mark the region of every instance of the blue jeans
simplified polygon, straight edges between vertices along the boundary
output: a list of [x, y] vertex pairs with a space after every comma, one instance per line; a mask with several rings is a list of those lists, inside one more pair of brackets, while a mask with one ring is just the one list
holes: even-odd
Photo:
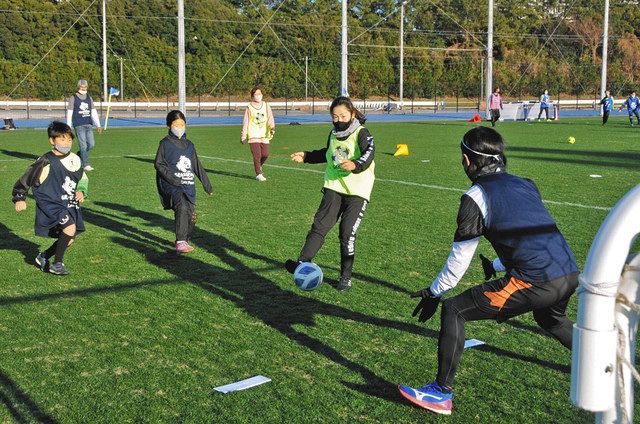
[[83, 167], [89, 165], [89, 161], [88, 152], [93, 149], [95, 145], [95, 141], [93, 133], [93, 125], [83, 125], [75, 127], [75, 128], [79, 146], [80, 148], [80, 155]]

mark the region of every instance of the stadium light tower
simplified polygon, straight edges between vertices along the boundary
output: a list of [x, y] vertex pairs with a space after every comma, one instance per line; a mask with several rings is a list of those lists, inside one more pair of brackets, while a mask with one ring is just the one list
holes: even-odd
[[178, 0], [178, 109], [184, 113], [186, 113], [186, 87], [185, 64], [185, 38], [184, 15], [184, 0]]
[[605, 93], [607, 85], [607, 70], [608, 48], [609, 10], [609, 0], [605, 0], [605, 6], [603, 24], [603, 42], [602, 53], [601, 76], [600, 99], [604, 98]]
[[347, 6], [348, 0], [342, 0], [342, 14], [341, 37], [341, 78], [340, 95], [344, 96], [348, 96], [347, 77], [348, 50], [347, 41]]
[[493, 11], [494, 7], [493, 0], [488, 0], [488, 12], [487, 35], [487, 60], [485, 78], [486, 78], [485, 85], [485, 91], [486, 111], [487, 115], [489, 110], [488, 96], [490, 96], [493, 91], [492, 87], [493, 71]]
[[108, 94], [107, 69], [107, 41], [106, 18], [106, 0], [102, 0], [102, 30], [103, 66], [103, 93], [102, 102], [106, 101]]

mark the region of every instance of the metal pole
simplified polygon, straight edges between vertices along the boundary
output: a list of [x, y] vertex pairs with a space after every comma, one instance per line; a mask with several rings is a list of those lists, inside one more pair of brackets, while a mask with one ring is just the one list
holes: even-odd
[[401, 3], [400, 26], [400, 62], [399, 66], [400, 66], [399, 86], [400, 108], [402, 111], [404, 106], [403, 95], [403, 81], [404, 59], [404, 40], [403, 42], [404, 36], [404, 8], [406, 4], [406, 0]]
[[348, 0], [342, 0], [342, 14], [341, 37], [341, 77], [340, 94], [343, 96], [348, 96], [347, 79], [348, 56], [347, 25], [347, 4]]
[[106, 18], [106, 0], [102, 0], [102, 25], [103, 57], [103, 95], [102, 102], [106, 101], [108, 95], [107, 68], [107, 41]]
[[[603, 25], [603, 42], [602, 55], [601, 76], [600, 99], [604, 98], [605, 93], [607, 85], [607, 70], [608, 48], [609, 9], [609, 0], [605, 0], [604, 20]], [[600, 113], [602, 114], [602, 108]]]
[[178, 0], [178, 107], [181, 112], [186, 113], [186, 93], [185, 70], [185, 39], [184, 16], [184, 0]]
[[[493, 91], [492, 83], [493, 73], [493, 27], [494, 23], [493, 14], [494, 5], [493, 0], [488, 0], [488, 12], [487, 35], [487, 61], [485, 87], [485, 96], [488, 97]], [[485, 98], [487, 107], [485, 108], [488, 115], [488, 104], [489, 106], [488, 98]]]
[[308, 100], [308, 56], [305, 56], [305, 102], [309, 101]]
[[123, 68], [123, 59], [124, 58], [120, 57], [120, 100], [123, 101], [124, 97], [124, 87]]
[[481, 103], [484, 98], [484, 58], [481, 58], [481, 62], [480, 89], [480, 99], [478, 107], [478, 112], [480, 112], [481, 104]]

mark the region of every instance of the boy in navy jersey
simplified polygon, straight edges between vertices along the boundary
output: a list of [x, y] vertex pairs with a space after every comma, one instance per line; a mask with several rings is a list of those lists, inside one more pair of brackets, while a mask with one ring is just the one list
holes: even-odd
[[551, 216], [544, 206], [538, 189], [532, 181], [507, 173], [503, 139], [495, 130], [485, 127], [478, 127], [466, 133], [461, 143], [463, 169], [474, 185], [461, 197], [453, 246], [443, 269], [430, 286], [411, 295], [422, 298], [412, 315], [420, 314], [419, 321], [425, 321], [433, 316], [443, 294], [455, 287], [466, 271], [482, 235], [491, 243], [499, 258], [495, 263], [504, 265], [505, 276], [474, 287], [445, 300], [441, 312], [441, 326], [438, 344], [438, 371], [435, 381], [418, 389], [405, 386], [399, 386], [401, 394], [415, 404], [438, 414], [451, 414], [454, 377], [462, 355], [465, 339], [465, 321], [495, 319], [499, 324], [510, 318], [532, 311], [537, 324], [566, 347], [571, 350], [573, 323], [564, 315], [567, 305], [578, 284], [578, 270], [574, 256]]
[[[37, 255], [35, 261], [40, 269], [58, 275], [66, 275], [70, 273], [62, 261], [66, 250], [72, 244], [76, 234], [85, 230], [79, 205], [83, 202], [88, 192], [88, 179], [82, 168], [80, 158], [75, 154], [70, 152], [73, 138], [72, 128], [61, 122], [52, 122], [48, 128], [49, 142], [53, 148], [35, 161], [13, 187], [12, 196], [16, 211], [20, 212], [26, 209], [26, 196], [30, 188], [36, 201], [35, 232], [38, 236], [58, 238], [46, 251]], [[49, 265], [49, 259], [55, 255], [55, 261]]]

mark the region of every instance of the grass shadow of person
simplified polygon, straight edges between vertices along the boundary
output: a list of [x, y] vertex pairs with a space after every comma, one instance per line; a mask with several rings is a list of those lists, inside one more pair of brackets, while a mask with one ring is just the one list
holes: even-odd
[[4, 149], [0, 149], [1, 154], [17, 158], [19, 159], [23, 159], [27, 160], [34, 161], [39, 158], [39, 156], [33, 154], [15, 151], [12, 151]]
[[8, 412], [16, 423], [31, 423], [54, 424], [58, 422], [54, 417], [43, 411], [27, 393], [23, 390], [7, 375], [0, 370], [0, 404], [4, 404]]
[[[276, 330], [291, 340], [362, 376], [367, 394], [393, 402], [405, 404], [397, 394], [396, 385], [375, 374], [365, 366], [347, 357], [329, 345], [294, 328], [298, 325], [314, 327], [316, 315], [325, 315], [352, 321], [375, 325], [435, 338], [438, 332], [415, 325], [372, 316], [303, 296], [281, 288], [270, 280], [257, 274], [243, 263], [238, 256], [259, 260], [269, 264], [278, 263], [272, 259], [253, 253], [221, 236], [202, 230], [197, 245], [221, 260], [227, 267], [219, 267], [188, 256], [177, 257], [174, 253], [167, 253], [166, 241], [148, 232], [116, 220], [95, 210], [85, 209], [84, 216], [87, 221], [109, 230], [118, 229], [118, 234], [112, 238], [115, 243], [138, 252], [143, 252], [148, 262], [215, 295], [234, 303], [248, 314]], [[169, 226], [168, 219], [156, 214], [136, 210], [126, 206], [100, 202], [100, 206], [120, 211], [127, 215], [143, 219], [152, 225]], [[360, 385], [349, 383], [355, 390]]]
[[39, 251], [39, 245], [31, 241], [22, 238], [18, 236], [2, 223], [0, 223], [0, 250], [13, 250], [21, 252], [24, 258], [24, 262], [36, 266], [34, 261]]

